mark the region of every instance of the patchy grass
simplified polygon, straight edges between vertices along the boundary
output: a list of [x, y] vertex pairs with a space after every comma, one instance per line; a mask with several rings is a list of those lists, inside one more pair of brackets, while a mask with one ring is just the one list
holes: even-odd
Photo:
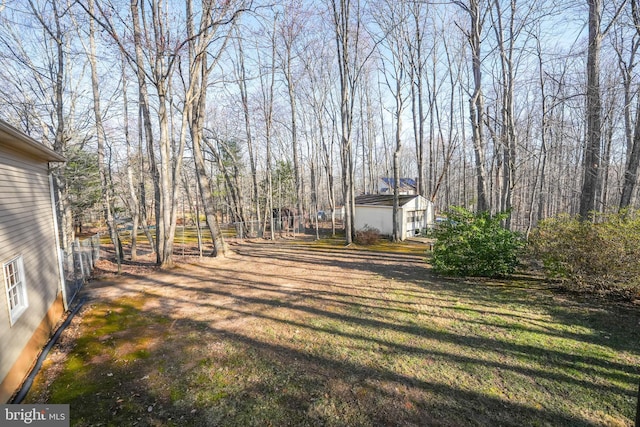
[[[428, 245], [419, 242], [407, 241], [395, 243], [385, 238], [381, 238], [377, 243], [369, 245], [359, 245], [355, 243], [350, 244], [346, 249], [345, 244], [344, 237], [326, 237], [312, 242], [304, 241], [297, 242], [297, 244], [304, 245], [308, 250], [331, 249], [341, 250], [340, 249], [359, 251], [387, 253], [406, 254], [416, 255], [424, 257], [428, 249]], [[292, 244], [296, 244], [295, 240]]]
[[632, 426], [640, 365], [640, 314], [637, 307], [605, 305], [567, 299], [551, 292], [544, 283], [525, 277], [509, 281], [477, 281], [442, 279], [432, 275], [423, 263], [424, 245], [382, 243], [375, 251], [341, 247], [332, 238], [315, 242], [247, 243], [236, 247], [237, 257], [218, 264], [186, 266], [153, 276], [124, 279], [120, 285], [132, 290], [134, 279], [144, 284], [140, 292], [108, 300], [94, 301], [82, 316], [76, 343], [54, 381], [45, 383], [46, 369], [27, 398], [31, 402], [70, 403], [73, 425], [222, 426], [296, 425], [351, 426], [405, 425]]

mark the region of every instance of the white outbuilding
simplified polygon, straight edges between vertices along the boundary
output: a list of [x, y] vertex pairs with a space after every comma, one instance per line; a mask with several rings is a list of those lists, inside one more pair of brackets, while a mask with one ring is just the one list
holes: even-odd
[[[375, 228], [383, 235], [393, 235], [393, 195], [362, 195], [355, 198], [355, 214], [354, 225], [356, 230], [361, 230], [367, 228]], [[435, 222], [433, 203], [421, 195], [400, 195], [398, 217], [401, 240], [414, 236], [419, 235], [425, 230], [432, 227]]]

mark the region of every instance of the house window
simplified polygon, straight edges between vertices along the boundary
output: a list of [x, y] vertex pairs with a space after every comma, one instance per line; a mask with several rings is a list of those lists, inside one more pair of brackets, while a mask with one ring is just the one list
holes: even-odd
[[11, 324], [12, 326], [24, 312], [28, 306], [25, 280], [24, 279], [24, 270], [22, 256], [19, 256], [3, 264], [5, 288], [8, 304]]

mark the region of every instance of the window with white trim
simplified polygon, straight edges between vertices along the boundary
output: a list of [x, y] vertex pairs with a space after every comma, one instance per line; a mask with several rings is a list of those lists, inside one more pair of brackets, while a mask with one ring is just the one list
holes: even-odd
[[26, 287], [24, 276], [23, 257], [19, 256], [3, 264], [3, 269], [6, 294], [11, 324], [12, 326], [28, 307]]

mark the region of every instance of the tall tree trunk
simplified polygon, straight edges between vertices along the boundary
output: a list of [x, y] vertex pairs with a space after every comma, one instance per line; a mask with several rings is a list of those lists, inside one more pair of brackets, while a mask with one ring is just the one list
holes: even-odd
[[213, 249], [212, 256], [226, 256], [229, 250], [221, 231], [216, 213], [211, 183], [206, 171], [202, 144], [204, 137], [204, 122], [206, 115], [206, 101], [208, 77], [212, 69], [208, 66], [206, 50], [212, 35], [211, 10], [205, 10], [199, 29], [200, 33], [196, 36], [193, 19], [191, 0], [186, 2], [188, 18], [187, 23], [189, 57], [189, 84], [186, 90], [185, 111], [189, 126], [199, 191], [207, 224], [212, 238]]
[[476, 180], [477, 212], [490, 210], [490, 206], [487, 194], [487, 178], [485, 164], [485, 143], [483, 126], [484, 120], [484, 97], [482, 91], [482, 64], [481, 47], [483, 22], [480, 9], [479, 0], [469, 0], [469, 6], [465, 8], [469, 14], [471, 23], [470, 33], [468, 35], [472, 53], [473, 93], [469, 101], [470, 115], [472, 130], [472, 138], [475, 160]]
[[[512, 195], [515, 184], [516, 174], [516, 153], [517, 141], [514, 112], [515, 82], [513, 57], [514, 51], [514, 43], [516, 38], [515, 29], [516, 0], [510, 1], [508, 28], [504, 29], [504, 15], [499, 1], [494, 3], [497, 25], [493, 25], [498, 43], [498, 49], [500, 54], [502, 101], [500, 115], [501, 119], [500, 142], [502, 146], [503, 162], [502, 186], [500, 208], [501, 212], [509, 212], [512, 207]], [[511, 227], [511, 213], [505, 220], [506, 229]], [[505, 31], [508, 32], [505, 38]]]
[[[546, 167], [547, 157], [547, 147], [548, 127], [546, 90], [544, 64], [540, 42], [536, 37], [536, 48], [538, 63], [538, 75], [541, 103], [541, 118], [540, 147], [534, 180], [533, 189], [530, 199], [528, 221], [526, 235], [528, 237], [534, 225], [534, 223], [542, 219], [543, 209], [544, 204], [542, 195], [545, 184]], [[538, 206], [537, 213], [537, 217], [534, 218], [536, 202]]]
[[203, 128], [197, 122], [204, 119], [201, 117], [191, 121], [191, 130], [192, 148], [198, 187], [206, 222], [212, 238], [213, 249], [211, 254], [213, 257], [224, 256], [228, 253], [228, 247], [223, 237], [216, 212], [213, 197], [213, 191], [209, 177], [206, 172], [202, 143], [202, 132], [197, 130]]
[[632, 198], [637, 182], [638, 168], [640, 164], [640, 97], [638, 97], [635, 122], [632, 147], [630, 154], [628, 154], [628, 158], [625, 170], [623, 187], [619, 207], [621, 210], [631, 205]]
[[331, 214], [332, 232], [332, 237], [335, 237], [336, 233], [335, 210], [336, 206], [335, 197], [333, 167], [333, 136], [331, 139], [331, 144], [327, 146], [324, 127], [324, 121], [322, 115], [322, 109], [317, 107], [316, 106], [318, 127], [320, 134], [320, 139], [322, 146], [322, 156], [324, 169], [327, 176], [328, 198], [329, 206]]
[[[354, 59], [350, 54], [354, 45], [357, 45], [358, 28], [352, 28], [350, 2], [346, 0], [332, 0], [333, 22], [337, 50], [338, 70], [340, 85], [340, 96], [341, 142], [340, 146], [342, 175], [342, 195], [344, 206], [344, 215], [345, 241], [346, 245], [352, 244], [355, 233], [353, 222], [353, 200], [354, 196], [353, 179], [353, 166], [351, 134], [352, 130], [353, 108], [355, 97], [354, 91], [356, 82], [356, 72], [352, 68]], [[354, 41], [350, 40], [353, 35]]]
[[407, 48], [411, 49], [411, 79], [413, 83], [411, 86], [412, 110], [413, 128], [416, 150], [417, 174], [417, 180], [416, 184], [418, 194], [425, 196], [433, 190], [425, 185], [424, 143], [425, 126], [424, 105], [424, 96], [423, 92], [424, 80], [423, 48], [424, 34], [421, 19], [422, 13], [421, 4], [416, 2], [411, 8], [414, 27], [414, 35], [412, 43], [407, 42]]
[[402, 241], [402, 229], [403, 225], [400, 220], [399, 215], [399, 191], [400, 183], [399, 158], [402, 146], [402, 114], [401, 87], [400, 76], [398, 76], [397, 86], [396, 87], [397, 91], [395, 95], [396, 99], [396, 125], [395, 140], [396, 144], [393, 156], [394, 191], [392, 217], [393, 226], [392, 229], [392, 241], [397, 242]]
[[226, 255], [228, 249], [226, 243], [222, 237], [217, 239], [213, 236], [222, 236], [212, 197], [213, 191], [209, 178], [206, 171], [201, 141], [197, 134], [192, 134], [192, 145], [198, 186], [207, 225], [212, 236], [213, 249], [212, 254], [214, 257]]
[[269, 71], [270, 81], [264, 82], [262, 78], [260, 80], [263, 100], [263, 104], [265, 123], [266, 165], [267, 185], [267, 198], [265, 206], [265, 214], [263, 230], [263, 235], [266, 234], [267, 225], [270, 225], [270, 237], [272, 241], [275, 240], [275, 226], [274, 215], [273, 192], [272, 159], [272, 137], [273, 117], [274, 99], [275, 77], [275, 60], [276, 54], [275, 31], [277, 22], [274, 18], [273, 28], [271, 36], [271, 61]]
[[260, 230], [261, 216], [261, 212], [259, 196], [260, 193], [257, 175], [256, 161], [254, 152], [251, 128], [251, 116], [249, 108], [247, 85], [247, 78], [242, 45], [242, 40], [238, 33], [237, 41], [239, 62], [238, 71], [238, 82], [243, 110], [245, 129], [247, 140], [247, 147], [250, 165], [253, 194], [253, 202], [255, 206], [255, 217], [258, 225], [257, 229]]
[[129, 128], [128, 109], [128, 97], [127, 93], [128, 87], [124, 61], [123, 59], [122, 70], [122, 85], [123, 107], [123, 122], [127, 156], [126, 167], [127, 182], [130, 210], [132, 218], [132, 224], [130, 252], [131, 260], [134, 261], [137, 259], [137, 234], [140, 221], [140, 203], [136, 191], [136, 187], [133, 175], [133, 167], [132, 163], [134, 158], [130, 136]]
[[143, 230], [153, 254], [156, 250], [156, 246], [154, 238], [150, 230], [148, 222], [147, 205], [145, 182], [145, 177], [147, 174], [145, 168], [144, 156], [145, 134], [145, 127], [141, 105], [139, 105], [138, 112], [138, 156], [139, 160], [138, 171], [138, 184], [139, 204], [140, 220]]
[[[53, 148], [58, 154], [65, 155], [67, 148], [67, 133], [64, 114], [65, 107], [64, 88], [65, 75], [66, 71], [65, 64], [65, 57], [64, 34], [60, 20], [61, 16], [56, 1], [51, 1], [53, 23], [47, 22], [38, 11], [33, 0], [29, 0], [29, 5], [33, 13], [54, 45], [55, 55], [51, 65], [52, 66], [54, 99], [52, 103], [54, 107], [55, 126]], [[61, 165], [54, 169], [53, 178], [56, 199], [58, 220], [60, 228], [60, 241], [62, 248], [69, 255], [71, 251], [75, 236], [68, 182], [64, 174], [65, 167]]]
[[[292, 143], [294, 174], [297, 211], [297, 217], [304, 217], [302, 189], [302, 177], [300, 173], [299, 150], [296, 111], [295, 84], [291, 70], [292, 52], [291, 40], [286, 40], [286, 47], [285, 80], [286, 81], [290, 107], [291, 142]], [[304, 227], [304, 220], [302, 222]]]
[[[631, 115], [629, 105], [625, 106], [625, 126], [627, 130], [628, 150], [622, 193], [619, 206], [620, 210], [630, 206], [637, 181], [638, 168], [640, 164], [640, 97], [638, 97], [637, 103], [635, 123], [633, 131], [633, 139], [629, 142], [630, 128], [629, 121], [627, 117]], [[631, 0], [632, 12], [632, 17], [636, 32], [640, 37], [640, 4], [639, 0]], [[627, 86], [625, 84], [625, 101], [628, 97]], [[633, 54], [630, 63], [633, 64]], [[637, 50], [638, 45], [636, 42], [635, 46]]]
[[[149, 171], [152, 178], [154, 193], [154, 213], [156, 225], [156, 238], [149, 240], [153, 251], [157, 254], [159, 245], [158, 238], [158, 226], [160, 191], [158, 170], [155, 155], [155, 148], [150, 111], [149, 97], [144, 66], [143, 39], [140, 21], [140, 11], [138, 7], [139, 0], [131, 0], [130, 5], [131, 13], [133, 24], [133, 30], [135, 53], [135, 68], [138, 84], [138, 90], [140, 110], [143, 126], [142, 128], [146, 143], [147, 154], [149, 159]], [[146, 210], [144, 193], [141, 193], [141, 200], [143, 212], [142, 216], [143, 226], [146, 221]]]
[[587, 220], [591, 212], [595, 210], [595, 201], [601, 157], [601, 105], [600, 82], [600, 56], [602, 37], [601, 28], [602, 0], [587, 0], [589, 8], [588, 37], [589, 41], [587, 59], [587, 78], [586, 99], [587, 121], [586, 146], [584, 156], [583, 181], [580, 196], [579, 215], [583, 220]]
[[[95, 123], [98, 154], [98, 167], [101, 185], [102, 198], [104, 218], [106, 223], [111, 240], [114, 246], [115, 256], [119, 273], [121, 272], [122, 252], [122, 247], [117, 228], [113, 214], [113, 208], [111, 200], [111, 186], [106, 172], [105, 157], [105, 135], [102, 120], [102, 115], [100, 105], [99, 81], [97, 71], [95, 37], [95, 24], [94, 20], [90, 20], [89, 31], [89, 40], [90, 50], [88, 55], [90, 64], [93, 100], [93, 108]], [[94, 4], [93, 0], [89, 0], [89, 8], [92, 15], [94, 14]]]

